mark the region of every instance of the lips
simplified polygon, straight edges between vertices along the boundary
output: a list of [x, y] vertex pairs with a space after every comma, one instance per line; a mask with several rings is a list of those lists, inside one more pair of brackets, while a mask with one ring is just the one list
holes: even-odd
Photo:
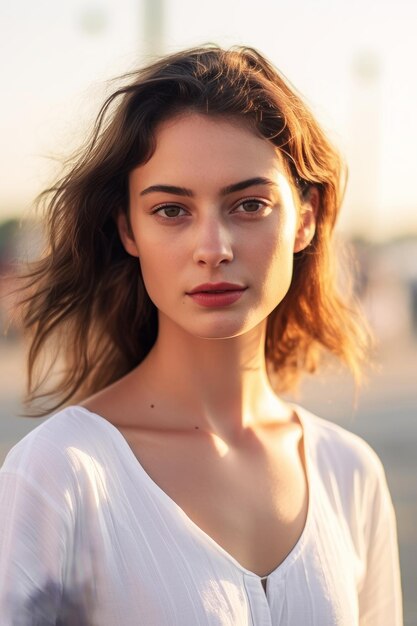
[[246, 286], [239, 284], [223, 282], [218, 283], [206, 283], [198, 285], [194, 289], [187, 293], [188, 297], [192, 299], [198, 306], [208, 309], [218, 309], [227, 307], [232, 305], [240, 299], [247, 288]]
[[224, 293], [230, 291], [242, 291], [246, 289], [246, 287], [239, 284], [227, 283], [207, 283], [199, 285], [189, 292], [187, 292], [188, 294], [203, 293]]

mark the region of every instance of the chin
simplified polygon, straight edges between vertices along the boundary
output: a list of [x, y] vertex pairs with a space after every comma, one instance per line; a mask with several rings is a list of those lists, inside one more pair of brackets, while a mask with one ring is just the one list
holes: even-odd
[[195, 327], [187, 329], [189, 333], [199, 338], [213, 340], [230, 339], [244, 335], [258, 326], [260, 322], [258, 321], [249, 324], [248, 321], [237, 323], [239, 322], [213, 320], [211, 324], [201, 325], [200, 328]]

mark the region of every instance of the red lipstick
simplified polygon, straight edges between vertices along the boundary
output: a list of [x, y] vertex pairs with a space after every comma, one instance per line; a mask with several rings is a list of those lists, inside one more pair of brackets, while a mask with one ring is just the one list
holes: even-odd
[[222, 282], [220, 283], [206, 283], [198, 286], [187, 293], [197, 304], [206, 307], [222, 307], [227, 306], [237, 301], [243, 294], [247, 287], [241, 285], [230, 283]]

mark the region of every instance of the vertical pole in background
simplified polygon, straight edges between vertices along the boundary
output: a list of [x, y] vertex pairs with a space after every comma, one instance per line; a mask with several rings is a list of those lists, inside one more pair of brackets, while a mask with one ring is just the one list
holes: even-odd
[[145, 57], [152, 57], [161, 55], [164, 50], [164, 0], [143, 0], [143, 20], [142, 24], [143, 50]]
[[377, 217], [381, 200], [379, 191], [380, 185], [381, 115], [381, 65], [378, 56], [369, 51], [362, 51], [354, 57], [352, 65], [352, 95], [350, 117], [350, 164], [349, 181], [347, 197], [350, 198], [351, 212], [357, 231], [363, 231], [365, 223], [367, 234], [371, 239], [378, 239], [379, 231], [379, 221]]

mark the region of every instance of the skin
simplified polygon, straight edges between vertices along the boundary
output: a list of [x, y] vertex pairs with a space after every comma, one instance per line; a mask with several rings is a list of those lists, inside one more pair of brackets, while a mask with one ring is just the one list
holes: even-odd
[[[146, 359], [124, 378], [82, 403], [85, 407], [107, 418], [122, 432], [141, 463], [157, 484], [186, 511], [190, 518], [244, 565], [260, 575], [270, 572], [289, 552], [303, 530], [307, 512], [308, 490], [302, 443], [302, 428], [294, 411], [273, 392], [266, 370], [264, 352], [267, 316], [283, 300], [292, 280], [293, 254], [307, 246], [314, 234], [318, 195], [314, 188], [302, 206], [275, 147], [239, 121], [188, 113], [165, 122], [157, 129], [156, 149], [150, 160], [132, 171], [129, 180], [129, 218], [122, 212], [118, 218], [119, 235], [128, 253], [138, 258], [147, 292], [159, 311], [158, 339]], [[239, 300], [225, 308], [204, 308], [186, 294], [200, 283], [228, 281], [248, 287]], [[258, 176], [270, 181], [224, 195], [223, 188]], [[187, 195], [148, 188], [166, 184], [190, 190]]]

